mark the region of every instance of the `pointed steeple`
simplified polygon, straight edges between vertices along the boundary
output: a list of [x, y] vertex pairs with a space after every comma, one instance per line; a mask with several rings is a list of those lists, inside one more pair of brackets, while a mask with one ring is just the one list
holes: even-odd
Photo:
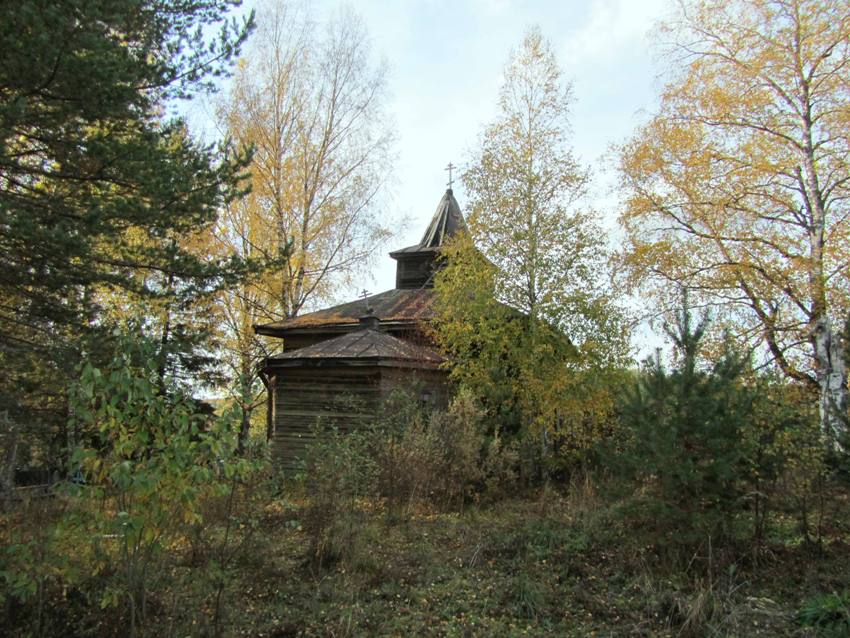
[[450, 187], [442, 197], [431, 221], [420, 243], [389, 253], [397, 262], [396, 288], [405, 289], [428, 287], [433, 287], [433, 274], [436, 269], [439, 250], [445, 243], [446, 239], [467, 228], [458, 203]]
[[459, 230], [466, 230], [465, 222], [457, 201], [453, 195], [453, 190], [448, 188], [438, 205], [435, 213], [420, 243], [420, 248], [436, 248], [442, 246], [446, 237], [451, 237]]

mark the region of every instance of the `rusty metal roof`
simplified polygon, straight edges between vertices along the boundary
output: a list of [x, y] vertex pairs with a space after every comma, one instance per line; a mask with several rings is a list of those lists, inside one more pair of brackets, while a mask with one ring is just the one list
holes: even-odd
[[[323, 331], [337, 332], [357, 326], [359, 318], [369, 311], [383, 323], [396, 327], [420, 323], [434, 316], [433, 307], [434, 293], [430, 286], [430, 275], [421, 282], [414, 282], [423, 288], [396, 288], [382, 293], [278, 322], [253, 327], [258, 334], [284, 337], [289, 334]], [[389, 253], [395, 260], [403, 255], [408, 258], [414, 255], [427, 256], [431, 259], [436, 259], [446, 238], [467, 227], [453, 191], [449, 188], [445, 192], [423, 237], [418, 245], [408, 247]]]
[[285, 320], [255, 327], [256, 333], [274, 336], [283, 336], [289, 330], [303, 331], [316, 329], [353, 327], [359, 325], [360, 317], [370, 312], [380, 320], [382, 324], [415, 324], [433, 318], [434, 289], [393, 289], [350, 302]]
[[419, 244], [408, 246], [394, 251], [388, 254], [394, 259], [398, 259], [399, 256], [413, 253], [418, 254], [432, 254], [436, 257], [439, 253], [440, 247], [423, 247]]
[[276, 362], [312, 360], [341, 360], [364, 359], [387, 360], [419, 363], [429, 367], [437, 367], [444, 358], [432, 349], [415, 345], [374, 329], [369, 328], [349, 333], [309, 346], [283, 353], [267, 360], [271, 366]]

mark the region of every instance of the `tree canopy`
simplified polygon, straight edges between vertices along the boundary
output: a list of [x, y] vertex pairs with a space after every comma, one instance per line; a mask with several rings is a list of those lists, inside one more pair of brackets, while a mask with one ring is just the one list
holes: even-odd
[[469, 237], [460, 237], [447, 249], [447, 268], [438, 276], [437, 338], [453, 359], [456, 378], [487, 396], [490, 409], [506, 412], [539, 435], [580, 448], [592, 440], [610, 405], [601, 370], [623, 359], [625, 338], [620, 314], [607, 293], [605, 268], [606, 250], [592, 213], [579, 207], [590, 177], [568, 148], [571, 88], [563, 79], [550, 46], [537, 29], [531, 29], [508, 62], [498, 100], [499, 114], [483, 133], [480, 145], [462, 178], [470, 196]]
[[[0, 73], [0, 362], [11, 373], [0, 383], [5, 406], [14, 412], [29, 410], [45, 391], [61, 394], [62, 372], [81, 352], [80, 336], [104, 327], [98, 297], [115, 289], [153, 297], [174, 295], [178, 280], [182, 298], [215, 287], [230, 270], [186, 250], [181, 238], [212, 223], [220, 207], [239, 193], [244, 160], [193, 142], [181, 120], [166, 117], [171, 102], [210, 87], [214, 79], [224, 73], [252, 27], [252, 16], [240, 22], [224, 17], [238, 2], [234, 0], [93, 0], [84, 2], [27, 0], [0, 7], [0, 44], [5, 54]], [[47, 370], [38, 383], [19, 385], [41, 368]]]
[[246, 56], [241, 59], [228, 95], [219, 104], [218, 113], [222, 128], [235, 145], [251, 146], [255, 151], [251, 166], [251, 193], [236, 204], [231, 214], [249, 221], [254, 231], [249, 240], [255, 250], [273, 255], [291, 242], [289, 257], [280, 268], [263, 282], [265, 312], [279, 319], [294, 317], [311, 303], [332, 298], [338, 287], [368, 264], [391, 232], [375, 206], [389, 174], [394, 131], [385, 109], [387, 93], [385, 64], [373, 60], [367, 33], [357, 14], [342, 9], [320, 25], [314, 22], [296, 5], [266, 4], [260, 8], [261, 24]]
[[680, 62], [663, 91], [660, 108], [620, 150], [620, 174], [629, 198], [622, 219], [630, 239], [625, 256], [631, 275], [663, 297], [674, 281], [694, 291], [694, 299], [717, 306], [721, 324], [746, 343], [763, 345], [770, 358], [787, 376], [820, 389], [823, 425], [832, 440], [843, 430], [840, 417], [846, 404], [846, 374], [838, 335], [848, 313], [848, 225], [850, 185], [850, 89], [847, 79], [850, 62], [850, 14], [841, 0], [696, 0], [682, 3], [677, 19], [665, 24], [661, 32], [672, 39], [672, 53]]

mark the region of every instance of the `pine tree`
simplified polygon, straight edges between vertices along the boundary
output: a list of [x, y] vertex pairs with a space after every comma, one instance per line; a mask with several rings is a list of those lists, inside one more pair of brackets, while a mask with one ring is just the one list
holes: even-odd
[[[84, 350], [83, 337], [95, 335], [108, 319], [101, 310], [104, 299], [134, 295], [147, 299], [175, 299], [177, 304], [216, 288], [231, 271], [224, 264], [199, 258], [180, 243], [186, 235], [214, 222], [218, 208], [239, 194], [244, 159], [223, 155], [217, 148], [198, 145], [188, 136], [181, 120], [164, 118], [174, 99], [187, 98], [223, 74], [252, 27], [252, 17], [239, 24], [224, 19], [237, 0], [25, 0], [0, 6], [0, 47], [4, 51], [0, 72], [0, 364], [6, 372], [0, 382], [0, 401], [15, 418], [31, 423], [45, 420], [57, 423], [64, 421], [64, 387], [71, 367]], [[88, 340], [90, 350], [99, 344], [96, 337]], [[218, 38], [204, 37], [217, 27]], [[45, 406], [55, 412], [52, 417], [43, 413]]]
[[637, 383], [625, 395], [621, 408], [623, 422], [632, 441], [628, 451], [621, 459], [620, 469], [650, 485], [652, 496], [646, 504], [649, 519], [668, 526], [667, 530], [681, 535], [680, 540], [695, 540], [690, 534], [715, 536], [725, 534], [743, 495], [747, 453], [743, 431], [752, 420], [754, 395], [742, 382], [747, 360], [729, 350], [714, 364], [706, 368], [700, 366], [701, 343], [708, 324], [707, 314], [696, 320], [685, 296], [673, 326], [668, 326], [667, 331], [675, 346], [678, 362], [675, 369], [668, 372], [658, 360], [650, 360]]

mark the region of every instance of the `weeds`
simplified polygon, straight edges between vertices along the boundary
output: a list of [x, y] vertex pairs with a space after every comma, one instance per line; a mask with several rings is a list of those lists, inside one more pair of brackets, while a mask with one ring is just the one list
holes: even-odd
[[822, 594], [809, 599], [798, 612], [798, 620], [802, 626], [815, 628], [818, 636], [823, 636], [824, 638], [843, 637], [850, 635], [850, 589], [846, 589], [841, 593]]
[[[348, 434], [323, 429], [307, 456], [297, 486], [261, 469], [264, 461], [230, 454], [236, 443], [209, 423], [192, 431], [193, 417], [184, 418], [180, 405], [150, 396], [147, 429], [155, 451], [163, 436], [172, 444], [167, 453], [149, 453], [136, 437], [146, 429], [109, 413], [122, 407], [93, 399], [84, 406], [105, 430], [76, 457], [89, 483], [43, 503], [44, 511], [19, 507], [0, 518], [0, 595], [5, 596], [4, 625], [12, 636], [59, 635], [66, 617], [75, 618], [69, 634], [107, 637], [124, 633], [132, 618], [128, 604], [141, 604], [135, 628], [137, 635], [294, 635], [309, 636], [410, 635], [708, 636], [845, 635], [850, 617], [850, 583], [844, 567], [848, 561], [846, 488], [827, 474], [798, 473], [795, 493], [808, 503], [808, 528], [798, 526], [799, 498], [784, 509], [762, 499], [751, 519], [747, 500], [735, 502], [720, 536], [709, 534], [716, 526], [687, 526], [687, 543], [678, 538], [677, 517], [656, 517], [651, 507], [656, 480], [618, 481], [603, 471], [570, 473], [570, 481], [519, 494], [515, 482], [518, 459], [514, 447], [489, 431], [474, 401], [462, 394], [445, 414], [426, 414], [404, 396], [371, 427]], [[766, 494], [791, 478], [776, 474], [760, 483]], [[800, 601], [798, 591], [841, 591]], [[753, 520], [761, 530], [757, 553], [751, 551]], [[771, 434], [758, 444], [775, 445]]]

